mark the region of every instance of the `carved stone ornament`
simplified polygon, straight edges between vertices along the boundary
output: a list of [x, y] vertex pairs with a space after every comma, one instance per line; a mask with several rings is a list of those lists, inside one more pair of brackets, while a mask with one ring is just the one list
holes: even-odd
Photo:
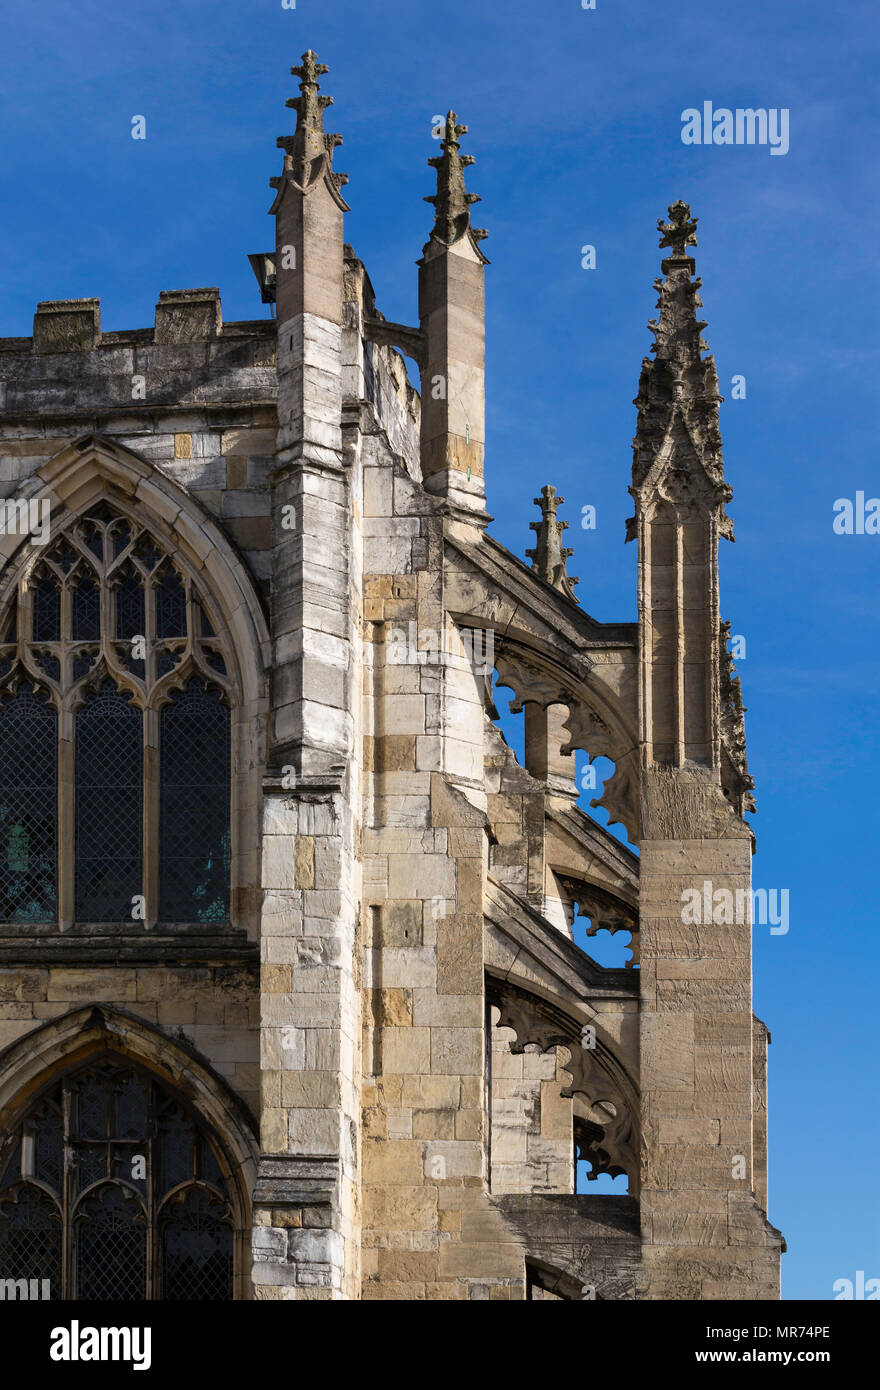
[[562, 1088], [561, 1096], [575, 1100], [575, 1113], [601, 1132], [590, 1135], [590, 1142], [582, 1156], [594, 1164], [593, 1177], [600, 1171], [627, 1174], [632, 1190], [638, 1185], [639, 1149], [636, 1096], [632, 1085], [619, 1063], [601, 1043], [554, 1007], [506, 984], [494, 982], [489, 998], [500, 1010], [499, 1026], [512, 1029], [517, 1039], [509, 1045], [512, 1053], [521, 1053], [528, 1045], [537, 1045], [542, 1052], [558, 1045], [567, 1049], [570, 1058], [561, 1064], [572, 1080]]

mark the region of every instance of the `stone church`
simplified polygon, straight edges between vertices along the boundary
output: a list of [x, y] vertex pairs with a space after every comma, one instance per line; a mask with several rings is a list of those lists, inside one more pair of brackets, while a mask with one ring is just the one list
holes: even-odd
[[[652, 357], [641, 362], [628, 536], [638, 547], [638, 622], [598, 622], [575, 597], [554, 487], [541, 485], [530, 566], [492, 539], [486, 492], [503, 485], [503, 459], [484, 464], [484, 232], [472, 226], [462, 126], [450, 111], [437, 149], [433, 223], [418, 264], [418, 323], [390, 323], [344, 230], [346, 176], [333, 167], [340, 135], [324, 133], [323, 63], [304, 53], [272, 203], [275, 249], [250, 256], [268, 317], [224, 323], [217, 288], [161, 291], [152, 327], [102, 333], [98, 298], [38, 303], [31, 337], [0, 342], [0, 1291], [66, 1300], [393, 1299], [777, 1299], [782, 1236], [767, 1220], [766, 1028], [752, 1013], [750, 914], [713, 912], [719, 893], [750, 902], [751, 798], [741, 698], [718, 602], [717, 542], [732, 535], [718, 424], [719, 380], [703, 339], [691, 209], [677, 201], [659, 224], [662, 255]], [[614, 762], [600, 801], [633, 849], [579, 807], [576, 751]], [[605, 968], [576, 943], [604, 931], [631, 937], [631, 961]], [[499, 724], [506, 704], [523, 719], [524, 758], [517, 759]], [[697, 889], [710, 906], [701, 921], [681, 905]]]

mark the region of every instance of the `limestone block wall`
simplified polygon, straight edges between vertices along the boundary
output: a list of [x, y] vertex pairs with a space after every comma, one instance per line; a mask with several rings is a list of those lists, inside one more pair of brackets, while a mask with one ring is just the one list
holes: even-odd
[[401, 355], [396, 349], [371, 341], [366, 336], [365, 319], [383, 318], [377, 307], [374, 291], [365, 268], [350, 246], [346, 246], [344, 266], [343, 347], [343, 396], [348, 401], [362, 401], [368, 404], [373, 421], [384, 433], [391, 452], [400, 458], [412, 478], [421, 479], [419, 443], [420, 398], [409, 378], [407, 368]]
[[[646, 826], [665, 832], [642, 840], [640, 1059], [643, 1138], [641, 1204], [643, 1239], [642, 1296], [653, 1298], [778, 1298], [779, 1239], [757, 1202], [753, 1141], [754, 1076], [750, 922], [685, 922], [681, 907], [684, 892], [706, 882], [749, 900], [751, 845], [747, 829], [722, 802], [721, 793], [702, 781], [684, 782], [679, 803], [667, 801], [669, 774], [654, 773], [648, 784]], [[692, 832], [707, 821], [714, 804], [718, 838], [699, 839]], [[703, 819], [686, 820], [687, 791], [696, 807], [703, 785]]]
[[492, 829], [494, 842], [490, 849], [489, 865], [491, 874], [520, 897], [540, 910], [544, 897], [545, 787], [520, 765], [499, 729], [487, 719], [485, 731], [486, 742], [485, 781], [487, 796], [487, 813]]
[[453, 1299], [522, 1296], [524, 1272], [523, 1252], [488, 1201], [482, 903], [488, 844], [483, 781], [483, 678], [475, 673], [444, 607], [438, 577], [443, 561], [443, 525], [435, 507], [379, 438], [364, 454], [365, 694], [364, 707], [365, 816], [363, 838], [364, 875], [363, 1196], [363, 1298]]
[[752, 1106], [753, 1130], [753, 1185], [756, 1199], [765, 1213], [768, 1209], [768, 1049], [770, 1041], [769, 1031], [764, 1023], [755, 1016], [753, 1023], [753, 1102]]
[[490, 1185], [493, 1193], [520, 1193], [539, 1192], [570, 1193], [574, 1191], [572, 1101], [560, 1095], [570, 1078], [564, 1074], [565, 1049], [552, 1048], [543, 1053], [533, 1044], [519, 1054], [510, 1051], [517, 1034], [511, 1029], [498, 1026], [491, 1029], [491, 1083]]
[[98, 966], [82, 961], [74, 966], [0, 966], [0, 1050], [45, 1023], [85, 1004], [106, 1004], [133, 1015], [192, 1045], [218, 1075], [222, 1076], [255, 1116], [259, 1109], [259, 992], [255, 967], [226, 965], [181, 967], [158, 965]]
[[[77, 438], [92, 433], [104, 434], [133, 450], [187, 489], [220, 525], [242, 555], [258, 588], [266, 595], [270, 570], [271, 533], [269, 476], [273, 463], [276, 422], [275, 326], [271, 319], [222, 324], [218, 291], [200, 291], [202, 298], [173, 304], [178, 321], [170, 334], [161, 297], [154, 328], [101, 334], [99, 301], [85, 301], [93, 310], [56, 311], [83, 301], [64, 301], [37, 310], [34, 338], [0, 338], [0, 496], [9, 497], [42, 465]], [[77, 331], [77, 321], [97, 322], [96, 330], [85, 335]], [[44, 320], [60, 323], [62, 331], [46, 334]]]

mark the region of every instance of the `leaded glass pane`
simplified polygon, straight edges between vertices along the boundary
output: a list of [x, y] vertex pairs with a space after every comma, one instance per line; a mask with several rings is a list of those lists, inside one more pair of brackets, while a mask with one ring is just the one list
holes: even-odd
[[168, 1190], [193, 1178], [193, 1126], [187, 1117], [176, 1106], [167, 1110], [162, 1116], [159, 1122], [161, 1178], [164, 1189]]
[[7, 643], [14, 643], [17, 639], [17, 602], [13, 600], [6, 611], [5, 615], [0, 620], [0, 641]]
[[33, 1136], [34, 1148], [34, 1175], [39, 1181], [57, 1192], [61, 1189], [63, 1174], [63, 1136], [62, 1119], [59, 1109], [48, 1101], [37, 1113], [34, 1120]]
[[107, 1122], [105, 1092], [101, 1077], [97, 1074], [87, 1073], [77, 1078], [72, 1087], [75, 1097], [75, 1114], [76, 1118], [74, 1133], [77, 1140], [102, 1140], [106, 1138]]
[[72, 1163], [76, 1193], [80, 1194], [97, 1182], [107, 1178], [107, 1145], [101, 1144], [90, 1148], [80, 1147], [74, 1152]]
[[116, 653], [124, 668], [143, 680], [146, 673], [146, 664], [142, 657], [133, 655], [135, 651], [142, 648], [132, 645], [121, 645], [116, 647]]
[[233, 1233], [225, 1217], [224, 1205], [202, 1189], [190, 1188], [181, 1200], [173, 1200], [165, 1211], [162, 1236], [162, 1298], [168, 1300], [203, 1300], [222, 1301], [232, 1299]]
[[66, 576], [80, 557], [67, 539], [63, 538], [52, 550], [51, 557]]
[[145, 599], [144, 592], [140, 579], [134, 571], [130, 571], [124, 578], [117, 589], [116, 598], [117, 637], [129, 639], [138, 635], [145, 636]]
[[121, 520], [115, 523], [112, 530], [113, 538], [113, 551], [115, 559], [119, 557], [131, 541], [131, 529], [127, 521]]
[[148, 1101], [147, 1087], [137, 1075], [131, 1074], [119, 1083], [116, 1094], [116, 1135], [118, 1139], [132, 1140], [145, 1138], [147, 1133]]
[[35, 653], [37, 662], [42, 670], [53, 680], [57, 682], [60, 677], [60, 663], [58, 659], [50, 653], [38, 651]]
[[78, 640], [94, 640], [100, 638], [100, 591], [97, 585], [91, 578], [83, 577], [76, 585], [73, 592], [73, 639]]
[[99, 519], [87, 518], [83, 528], [83, 535], [89, 550], [99, 561], [103, 561], [103, 537], [104, 531]]
[[10, 1153], [5, 1164], [0, 1181], [0, 1188], [10, 1185], [18, 1180], [21, 1175], [21, 1141], [19, 1137]]
[[56, 919], [57, 716], [54, 709], [28, 685], [24, 685], [0, 707], [0, 920], [11, 922], [50, 922]]
[[78, 680], [90, 670], [97, 652], [92, 653], [83, 653], [76, 658], [73, 664], [73, 676], [74, 680]]
[[142, 535], [135, 549], [135, 553], [148, 570], [154, 569], [164, 557], [161, 551], [157, 549], [149, 535]]
[[[5, 1151], [0, 1189], [0, 1277], [50, 1278], [53, 1298], [226, 1300], [233, 1296], [233, 1220], [226, 1184], [207, 1134], [174, 1095], [138, 1068], [115, 1059], [79, 1065], [33, 1104], [15, 1132], [13, 1145]], [[73, 1258], [70, 1270], [61, 1270], [62, 1229], [66, 1231]], [[44, 1183], [58, 1194], [58, 1206], [35, 1184]], [[64, 1183], [62, 1169], [66, 1153], [69, 1178]], [[148, 1250], [156, 1256], [149, 1275]]]
[[76, 916], [81, 922], [131, 921], [133, 899], [142, 893], [142, 714], [125, 700], [110, 682], [105, 682], [100, 693], [76, 713]]
[[33, 641], [60, 641], [61, 631], [61, 597], [60, 590], [52, 577], [45, 577], [37, 585], [33, 594]]
[[4, 1279], [49, 1279], [52, 1298], [60, 1297], [61, 1281], [62, 1222], [57, 1206], [49, 1196], [30, 1184], [26, 1184], [11, 1192], [0, 1193], [0, 1276]]
[[167, 569], [163, 575], [155, 593], [156, 609], [156, 634], [158, 638], [178, 637], [186, 635], [186, 599], [184, 587], [174, 569]]
[[228, 920], [229, 904], [230, 836], [229, 803], [229, 710], [218, 693], [208, 690], [202, 681], [192, 679], [184, 692], [175, 692], [170, 703], [162, 709], [160, 737], [160, 920], [165, 921], [217, 922]]
[[146, 1296], [146, 1265], [147, 1227], [139, 1202], [120, 1187], [108, 1184], [86, 1197], [78, 1208], [75, 1221], [77, 1298], [81, 1300], [143, 1300]]
[[222, 1188], [224, 1180], [217, 1160], [210, 1146], [203, 1137], [200, 1141], [201, 1165], [201, 1176], [209, 1183]]

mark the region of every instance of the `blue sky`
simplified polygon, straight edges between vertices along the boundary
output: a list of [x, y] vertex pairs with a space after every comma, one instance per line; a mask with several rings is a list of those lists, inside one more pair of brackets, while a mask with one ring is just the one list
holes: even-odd
[[[6, 199], [0, 227], [0, 335], [29, 334], [37, 299], [100, 295], [104, 329], [150, 326], [159, 290], [218, 284], [226, 319], [264, 316], [246, 254], [272, 245], [269, 179], [280, 168], [275, 136], [293, 129], [291, 64], [311, 45], [332, 68], [323, 88], [337, 99], [326, 126], [345, 135], [335, 165], [349, 173], [347, 238], [366, 262], [384, 314], [407, 323], [416, 320], [416, 261], [430, 227], [432, 116], [453, 106], [469, 127], [469, 187], [483, 196], [474, 221], [487, 228], [487, 485], [496, 536], [520, 555], [531, 542], [532, 497], [549, 481], [565, 496], [581, 604], [601, 621], [635, 617], [635, 546], [623, 546], [639, 364], [648, 350], [660, 259], [654, 224], [676, 197], [686, 199], [700, 219], [697, 267], [723, 394], [722, 425], [737, 544], [722, 544], [722, 611], [748, 643], [742, 674], [751, 767], [758, 787], [756, 885], [791, 890], [791, 928], [783, 937], [756, 928], [756, 1009], [771, 1028], [771, 1219], [785, 1232], [784, 1296], [829, 1299], [836, 1278], [879, 1275], [876, 990], [879, 915], [871, 886], [876, 866], [880, 645], [877, 586], [880, 537], [832, 533], [833, 500], [880, 493], [874, 417], [878, 352], [877, 10], [865, 0], [838, 6], [784, 0], [678, 8], [640, 0], [533, 3], [316, 0], [228, 4], [157, 0], [149, 6], [45, 2], [5, 10], [0, 159]], [[788, 107], [791, 151], [775, 158], [766, 147], [685, 147], [680, 140], [682, 110], [710, 100], [717, 106]], [[597, 531], [578, 528], [583, 505], [597, 506]], [[746, 376], [746, 400], [730, 400], [732, 375]], [[146, 116], [147, 140], [130, 139], [132, 116]], [[581, 269], [580, 247], [596, 246], [597, 269]]]

